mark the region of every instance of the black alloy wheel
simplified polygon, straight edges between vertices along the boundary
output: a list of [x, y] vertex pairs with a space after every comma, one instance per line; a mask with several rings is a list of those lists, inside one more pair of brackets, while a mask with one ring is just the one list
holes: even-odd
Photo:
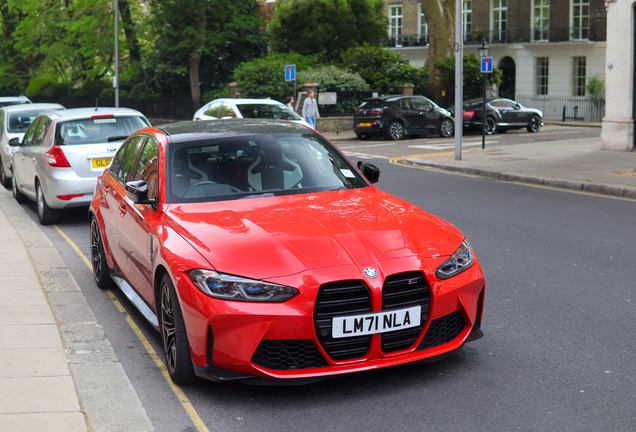
[[18, 188], [15, 175], [12, 175], [12, 193], [14, 198], [18, 203], [22, 204], [27, 202], [28, 200], [27, 196], [24, 195]]
[[0, 156], [0, 185], [1, 185], [8, 189], [11, 185], [11, 180], [6, 176], [4, 166], [2, 160]]
[[388, 138], [392, 139], [393, 140], [401, 140], [405, 135], [404, 127], [400, 121], [397, 120], [390, 122], [389, 127], [387, 133]]
[[497, 126], [496, 120], [493, 117], [489, 116], [487, 117], [486, 118], [485, 129], [485, 133], [489, 135], [495, 133]]
[[533, 133], [535, 133], [539, 131], [541, 127], [541, 118], [537, 115], [533, 115], [531, 118], [527, 127], [527, 131]]
[[38, 181], [37, 186], [37, 201], [38, 217], [41, 225], [48, 225], [56, 223], [59, 219], [59, 210], [53, 209], [48, 206], [46, 202], [41, 184]]
[[90, 226], [91, 237], [90, 240], [90, 250], [93, 273], [94, 279], [98, 287], [102, 289], [106, 289], [112, 287], [114, 284], [110, 274], [110, 270], [108, 266], [100, 231], [99, 225], [96, 218], [92, 216]]
[[193, 382], [196, 378], [193, 367], [185, 325], [183, 319], [182, 313], [173, 284], [168, 274], [165, 274], [161, 281], [160, 290], [160, 318], [162, 343], [166, 359], [166, 364], [170, 376], [173, 381], [178, 384], [185, 384]]
[[446, 118], [444, 119], [443, 119], [440, 125], [439, 135], [442, 137], [446, 138], [450, 137], [454, 135], [454, 124], [452, 120], [447, 118]]

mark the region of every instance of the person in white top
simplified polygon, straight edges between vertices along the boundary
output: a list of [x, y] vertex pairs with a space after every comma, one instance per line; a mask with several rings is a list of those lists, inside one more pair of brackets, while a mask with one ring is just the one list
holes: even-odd
[[302, 115], [315, 130], [316, 124], [316, 119], [320, 117], [314, 91], [310, 90], [307, 97], [304, 102], [303, 105]]

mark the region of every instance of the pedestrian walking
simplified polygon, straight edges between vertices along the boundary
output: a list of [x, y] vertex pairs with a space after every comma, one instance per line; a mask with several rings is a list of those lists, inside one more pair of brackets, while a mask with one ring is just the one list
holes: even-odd
[[307, 97], [304, 102], [303, 105], [302, 115], [307, 121], [315, 130], [316, 127], [316, 119], [319, 119], [320, 117], [314, 91], [310, 90]]

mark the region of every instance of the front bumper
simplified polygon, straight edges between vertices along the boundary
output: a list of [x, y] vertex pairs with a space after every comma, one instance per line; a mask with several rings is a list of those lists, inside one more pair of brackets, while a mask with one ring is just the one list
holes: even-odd
[[[176, 281], [187, 330], [195, 371], [202, 377], [213, 379], [238, 379], [253, 376], [283, 379], [325, 378], [330, 376], [372, 370], [422, 360], [456, 350], [464, 344], [473, 330], [480, 327], [485, 285], [480, 266], [476, 261], [469, 270], [443, 282], [432, 276], [421, 277], [428, 293], [428, 299], [413, 299], [422, 305], [423, 323], [417, 328], [372, 335], [335, 340], [331, 338], [330, 319], [321, 319], [318, 312], [322, 304], [320, 298], [326, 287], [334, 285], [333, 278], [367, 288], [369, 295], [369, 301], [372, 312], [392, 309], [382, 307], [386, 300], [383, 292], [389, 291], [388, 286], [405, 275], [408, 280], [425, 275], [403, 260], [393, 260], [382, 270], [390, 276], [363, 281], [357, 268], [320, 269], [298, 275], [276, 279], [276, 283], [301, 287], [301, 294], [283, 303], [256, 303], [215, 300], [201, 293], [184, 273]], [[347, 315], [345, 306], [335, 308]], [[350, 299], [343, 299], [343, 305]]]

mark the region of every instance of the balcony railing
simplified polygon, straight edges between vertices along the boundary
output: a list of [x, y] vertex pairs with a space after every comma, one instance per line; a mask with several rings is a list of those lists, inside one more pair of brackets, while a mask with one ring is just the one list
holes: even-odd
[[517, 29], [514, 42], [520, 43], [541, 42], [558, 42], [581, 41], [598, 41], [602, 35], [597, 30], [596, 26], [586, 26], [584, 27], [563, 27], [539, 29], [540, 28], [531, 28]]
[[402, 35], [390, 37], [383, 41], [383, 46], [388, 47], [419, 47], [428, 45], [428, 34], [423, 34], [421, 35], [415, 34], [413, 35]]
[[490, 44], [505, 44], [509, 42], [508, 32], [507, 30], [503, 31], [502, 30], [498, 31], [487, 31], [469, 32], [464, 34], [464, 45], [474, 45], [481, 44], [484, 40]]

